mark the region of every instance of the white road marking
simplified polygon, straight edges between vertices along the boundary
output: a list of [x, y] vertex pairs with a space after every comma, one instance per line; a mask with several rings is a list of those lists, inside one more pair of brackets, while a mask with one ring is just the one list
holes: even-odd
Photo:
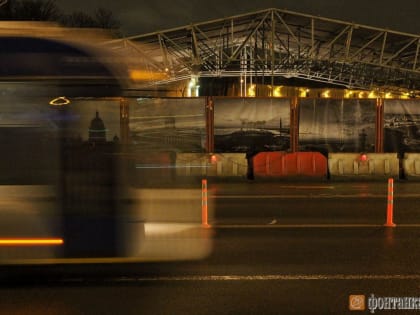
[[293, 189], [335, 189], [335, 186], [314, 185], [283, 185], [281, 186], [276, 186], [276, 188]]
[[[326, 198], [324, 199], [343, 198], [387, 198], [387, 194], [372, 194], [366, 193], [364, 194], [303, 194], [281, 194], [259, 195], [210, 195], [209, 198], [218, 199], [280, 199], [303, 199], [314, 198], [319, 199]], [[420, 194], [408, 193], [406, 194], [394, 194], [394, 198], [419, 198]]]
[[382, 280], [420, 280], [420, 274], [390, 274], [382, 275], [360, 274], [315, 274], [277, 275], [269, 274], [267, 275], [198, 275], [176, 276], [141, 277], [124, 277], [112, 279], [111, 281], [120, 282], [144, 282], [151, 281], [149, 282], [168, 281], [220, 281], [285, 281], [308, 280]]
[[381, 227], [384, 225], [378, 224], [223, 224], [217, 225], [211, 224], [211, 227], [220, 229], [227, 228], [225, 229], [240, 228], [331, 228], [346, 227], [350, 228], [371, 227]]
[[[372, 228], [385, 227], [384, 224], [270, 224], [271, 222], [267, 224], [210, 224], [211, 228], [222, 229], [245, 228], [243, 229], [250, 228], [262, 228], [260, 229], [266, 228], [270, 229], [271, 228]], [[400, 227], [409, 228], [420, 228], [420, 223], [415, 224], [396, 224], [396, 228]]]

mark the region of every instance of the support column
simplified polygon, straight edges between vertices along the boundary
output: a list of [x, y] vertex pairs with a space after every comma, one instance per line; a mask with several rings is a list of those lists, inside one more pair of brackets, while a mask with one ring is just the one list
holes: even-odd
[[378, 153], [383, 153], [384, 149], [383, 141], [384, 139], [384, 99], [380, 97], [376, 99], [376, 111], [375, 132], [375, 152]]
[[213, 153], [214, 151], [214, 102], [213, 97], [209, 96], [210, 97], [206, 97], [205, 111], [206, 121], [206, 152], [209, 153]]
[[298, 150], [299, 124], [299, 100], [297, 96], [293, 96], [290, 100], [290, 148], [291, 152], [297, 152]]

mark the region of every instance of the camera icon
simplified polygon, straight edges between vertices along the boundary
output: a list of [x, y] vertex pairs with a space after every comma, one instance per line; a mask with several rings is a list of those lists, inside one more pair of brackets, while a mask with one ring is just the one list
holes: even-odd
[[364, 311], [366, 306], [365, 305], [365, 295], [350, 295], [349, 298], [349, 310], [352, 311]]

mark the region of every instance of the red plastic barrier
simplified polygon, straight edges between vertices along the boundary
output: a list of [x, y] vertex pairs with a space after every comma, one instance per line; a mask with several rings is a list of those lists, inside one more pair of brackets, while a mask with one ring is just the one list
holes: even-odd
[[299, 162], [298, 155], [297, 153], [288, 153], [284, 158], [283, 164], [285, 165], [283, 176], [295, 176], [299, 175], [300, 166], [298, 162]]
[[318, 152], [297, 152], [293, 153], [277, 152], [259, 152], [254, 158], [254, 175], [257, 177], [292, 177], [297, 176], [320, 177], [325, 177], [327, 174], [327, 158]]
[[284, 152], [261, 152], [254, 156], [253, 161], [254, 176], [283, 176], [284, 171], [283, 168], [283, 157], [287, 154]]
[[312, 176], [319, 177], [317, 176], [323, 177], [327, 175], [328, 163], [327, 158], [319, 152], [298, 152], [297, 155], [298, 174], [306, 176]]

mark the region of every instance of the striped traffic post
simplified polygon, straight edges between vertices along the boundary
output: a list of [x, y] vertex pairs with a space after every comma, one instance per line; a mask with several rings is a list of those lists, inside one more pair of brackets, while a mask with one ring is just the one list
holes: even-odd
[[387, 217], [386, 222], [384, 225], [384, 226], [389, 227], [395, 227], [396, 225], [393, 221], [393, 178], [389, 178], [388, 181], [388, 186], [387, 205]]
[[202, 179], [202, 226], [205, 227], [209, 227], [208, 220], [208, 207], [207, 184], [207, 179]]

